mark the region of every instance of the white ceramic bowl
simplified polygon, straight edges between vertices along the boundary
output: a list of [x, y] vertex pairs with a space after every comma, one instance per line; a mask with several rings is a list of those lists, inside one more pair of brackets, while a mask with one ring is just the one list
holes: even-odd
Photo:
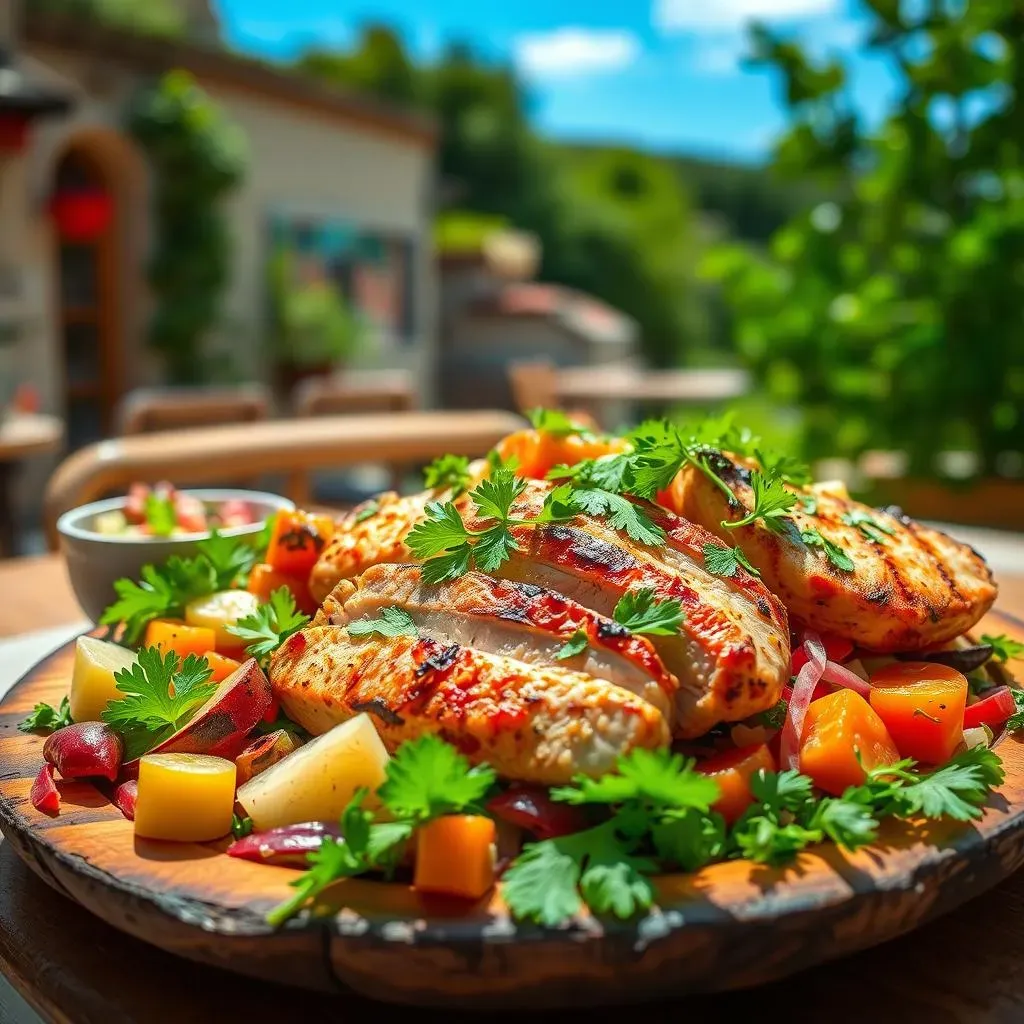
[[[160, 565], [171, 555], [189, 557], [195, 554], [197, 542], [209, 536], [209, 532], [160, 537], [100, 534], [91, 528], [98, 515], [124, 509], [128, 497], [122, 496], [90, 503], [68, 511], [58, 519], [57, 527], [70, 581], [77, 599], [88, 617], [97, 623], [105, 608], [115, 600], [114, 581], [123, 577], [138, 581], [143, 565], [150, 564]], [[294, 510], [294, 504], [286, 498], [266, 492], [236, 489], [191, 489], [182, 492], [208, 503], [219, 503], [234, 499], [245, 501], [253, 508], [257, 521], [252, 524], [225, 528], [219, 533], [231, 537], [253, 536], [260, 533], [267, 518], [280, 510]]]

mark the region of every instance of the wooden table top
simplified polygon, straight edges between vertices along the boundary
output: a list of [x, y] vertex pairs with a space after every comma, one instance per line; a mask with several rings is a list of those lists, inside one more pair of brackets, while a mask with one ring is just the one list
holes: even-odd
[[56, 416], [31, 413], [14, 413], [0, 419], [0, 462], [13, 461], [33, 455], [50, 453], [59, 450], [63, 440], [64, 430], [62, 421]]
[[[340, 1012], [359, 1022], [386, 1013], [388, 1021], [443, 1022], [479, 1021], [480, 1014], [385, 1007], [347, 992], [331, 998], [254, 982], [173, 957], [114, 930], [43, 884], [0, 840], [0, 972], [48, 1024], [221, 1024], [228, 1021], [263, 1024], [329, 1019]], [[649, 1021], [668, 1021], [699, 1014], [715, 1020], [763, 1018], [767, 1008], [793, 1022], [862, 1022], [869, 1014], [881, 1022], [950, 1024], [1024, 1021], [1024, 875], [1023, 871], [984, 896], [921, 929], [885, 945], [759, 989], [653, 1005], [641, 1011]], [[70, 595], [58, 557], [0, 562], [0, 594], [18, 593], [17, 601], [5, 600], [0, 628], [14, 622], [20, 632], [77, 621], [81, 616]], [[1024, 620], [1024, 577], [1002, 577], [1000, 608]], [[531, 1014], [531, 1020], [548, 1024], [593, 1024], [594, 1011]]]
[[657, 403], [690, 402], [716, 402], [738, 397], [747, 392], [750, 378], [746, 372], [737, 370], [662, 370], [646, 371], [615, 366], [609, 367], [592, 367], [570, 368], [559, 370], [555, 387], [558, 399], [564, 403], [604, 400], [618, 400]]

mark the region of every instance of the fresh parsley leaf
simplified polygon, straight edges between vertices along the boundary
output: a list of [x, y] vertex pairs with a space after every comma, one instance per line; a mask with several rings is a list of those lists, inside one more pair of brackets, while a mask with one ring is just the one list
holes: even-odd
[[101, 624], [113, 627], [123, 622], [125, 626], [122, 642], [131, 647], [138, 642], [146, 626], [152, 619], [169, 616], [177, 604], [177, 600], [169, 582], [151, 565], [145, 565], [141, 571], [141, 582], [137, 583], [125, 578], [114, 581], [114, 589], [118, 599], [104, 610], [100, 620]]
[[852, 850], [871, 843], [877, 838], [878, 820], [874, 817], [872, 805], [847, 799], [826, 798], [818, 804], [811, 819], [811, 829], [819, 831], [842, 847]]
[[70, 712], [69, 698], [64, 695], [57, 709], [43, 702], [37, 703], [30, 714], [18, 724], [18, 729], [23, 732], [48, 731], [53, 731], [73, 724]]
[[801, 850], [822, 840], [824, 834], [819, 830], [809, 829], [794, 821], [781, 821], [774, 816], [764, 815], [754, 815], [743, 822], [743, 826], [735, 828], [731, 838], [740, 855], [757, 863], [776, 865], [785, 863]]
[[634, 633], [651, 635], [670, 636], [677, 633], [685, 618], [679, 599], [658, 599], [653, 588], [640, 588], [622, 594], [613, 611], [613, 619]]
[[668, 809], [692, 809], [707, 811], [720, 794], [718, 786], [711, 777], [696, 771], [694, 759], [686, 759], [663, 748], [652, 750], [638, 748], [619, 758], [616, 774], [609, 774], [596, 778], [576, 776], [571, 787], [556, 787], [550, 791], [553, 799], [574, 804], [620, 804], [637, 800], [649, 807]]
[[585, 651], [589, 644], [589, 637], [585, 630], [581, 629], [577, 629], [559, 649], [554, 656], [558, 660], [565, 660], [577, 656]]
[[240, 839], [252, 834], [254, 827], [254, 823], [250, 816], [242, 816], [232, 813], [231, 834], [236, 839]]
[[394, 606], [382, 608], [380, 615], [376, 618], [357, 620], [347, 623], [346, 630], [350, 636], [361, 637], [377, 634], [383, 637], [418, 636], [418, 631], [414, 622], [408, 612], [401, 608]]
[[474, 536], [466, 527], [458, 510], [452, 502], [444, 503], [433, 501], [426, 505], [426, 518], [414, 526], [406, 538], [406, 544], [418, 559], [429, 559], [470, 542]]
[[469, 469], [469, 457], [449, 454], [438, 457], [424, 469], [424, 484], [427, 489], [450, 488], [455, 498], [461, 495], [467, 488], [472, 478]]
[[354, 517], [354, 524], [360, 524], [375, 516], [380, 511], [380, 502], [376, 499], [371, 499], [360, 506]]
[[136, 662], [127, 668], [114, 672], [115, 688], [126, 696], [109, 703], [101, 718], [124, 736], [130, 759], [160, 742], [185, 725], [218, 688], [208, 681], [212, 673], [205, 659], [190, 654], [183, 661], [172, 651], [163, 654], [158, 647], [145, 647], [139, 651]]
[[252, 614], [227, 627], [227, 631], [244, 641], [246, 653], [257, 660], [261, 665], [265, 665], [271, 654], [290, 636], [302, 629], [310, 620], [309, 616], [297, 612], [293, 594], [286, 585], [273, 590], [267, 603], [259, 606]]
[[238, 538], [227, 537], [213, 529], [209, 537], [197, 542], [196, 547], [199, 553], [211, 567], [213, 575], [212, 585], [215, 591], [230, 589], [238, 584], [251, 570], [257, 559], [256, 553], [251, 545]]
[[146, 524], [153, 536], [170, 536], [177, 525], [177, 516], [174, 502], [170, 497], [151, 492], [145, 498], [144, 512]]
[[571, 492], [572, 505], [580, 511], [593, 516], [605, 518], [612, 529], [625, 531], [630, 538], [641, 544], [652, 546], [663, 545], [665, 541], [665, 533], [638, 504], [610, 491], [594, 487], [574, 488]]
[[528, 480], [516, 476], [510, 471], [503, 469], [484, 480], [469, 494], [481, 517], [508, 520], [514, 501], [527, 489]]
[[748, 560], [739, 547], [727, 548], [723, 546], [709, 542], [704, 545], [704, 564], [708, 572], [723, 577], [734, 577], [741, 568], [756, 577], [760, 577], [760, 573]]
[[809, 466], [794, 456], [770, 452], [764, 452], [755, 448], [754, 455], [760, 464], [764, 473], [770, 477], [776, 476], [785, 482], [797, 486], [806, 486], [812, 483], [812, 475]]
[[685, 871], [694, 871], [715, 860], [722, 858], [726, 850], [726, 828], [724, 818], [716, 812], [706, 813], [694, 810], [686, 810], [669, 814], [651, 826], [651, 839], [660, 862], [670, 866], [676, 866]]
[[609, 821], [588, 830], [571, 835], [528, 844], [504, 874], [502, 882], [502, 895], [511, 912], [518, 919], [531, 920], [550, 927], [560, 925], [580, 912], [584, 899], [594, 912], [626, 918], [653, 905], [654, 889], [645, 875], [656, 870], [652, 861], [635, 856], [638, 839], [623, 832], [617, 815]]
[[573, 421], [563, 410], [536, 408], [527, 414], [534, 429], [559, 437], [573, 435], [591, 436], [592, 432], [587, 426]]
[[520, 462], [518, 456], [512, 455], [507, 458], [503, 458], [496, 448], [490, 450], [487, 454], [486, 459], [488, 467], [488, 472], [491, 476], [500, 469], [505, 469], [510, 471], [514, 471], [519, 468]]
[[886, 536], [895, 533], [892, 529], [860, 509], [854, 508], [842, 515], [841, 520], [844, 524], [858, 528], [868, 539], [881, 544], [886, 540]]
[[928, 818], [949, 817], [958, 820], [971, 820], [981, 816], [981, 806], [985, 803], [990, 789], [1003, 781], [1004, 774], [998, 756], [988, 747], [981, 746], [972, 748], [954, 757], [951, 761], [932, 772], [901, 788], [897, 795], [900, 817], [922, 816]]
[[787, 514], [797, 503], [797, 495], [786, 488], [781, 477], [777, 475], [768, 475], [756, 471], [751, 474], [751, 486], [753, 494], [753, 508], [739, 520], [733, 521], [723, 520], [721, 526], [730, 529], [748, 525], [760, 520], [769, 528], [776, 532], [780, 531]]
[[822, 549], [830, 563], [838, 569], [845, 572], [853, 572], [855, 567], [852, 560], [843, 548], [823, 536], [818, 529], [804, 529], [800, 533], [800, 537], [804, 544], [810, 547]]
[[493, 784], [496, 776], [493, 770], [486, 766], [470, 767], [466, 758], [436, 735], [428, 734], [415, 740], [404, 743], [386, 765], [387, 778], [377, 792], [389, 811], [397, 817], [423, 822], [447, 813], [460, 813], [478, 804]]
[[1012, 639], [1005, 634], [995, 635], [982, 634], [981, 643], [989, 645], [993, 648], [993, 657], [1003, 664], [1009, 660], [1024, 660], [1024, 643]]
[[1024, 692], [1014, 686], [1011, 691], [1016, 707], [1016, 711], [1008, 720], [1005, 727], [1010, 731], [1017, 731], [1024, 728]]

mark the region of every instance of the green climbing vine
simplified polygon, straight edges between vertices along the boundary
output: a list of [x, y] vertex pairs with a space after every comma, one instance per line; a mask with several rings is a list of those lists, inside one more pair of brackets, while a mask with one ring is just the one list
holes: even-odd
[[176, 383], [196, 382], [204, 377], [204, 340], [219, 320], [222, 294], [230, 273], [232, 250], [230, 231], [222, 209], [224, 199], [244, 178], [247, 154], [245, 137], [185, 71], [173, 71], [140, 93], [130, 113], [129, 128], [149, 157], [154, 179], [153, 205], [157, 245], [149, 266], [149, 281], [158, 302], [149, 331], [150, 342], [164, 357], [168, 379]]

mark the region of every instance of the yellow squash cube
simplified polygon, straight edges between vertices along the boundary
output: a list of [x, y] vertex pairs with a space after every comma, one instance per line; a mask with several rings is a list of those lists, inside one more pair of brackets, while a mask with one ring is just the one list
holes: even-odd
[[216, 649], [221, 650], [242, 646], [243, 641], [227, 631], [227, 627], [234, 625], [241, 619], [253, 614], [259, 606], [259, 600], [255, 595], [243, 590], [227, 590], [193, 600], [185, 607], [185, 623], [191, 626], [214, 629]]
[[140, 759], [137, 799], [134, 824], [136, 837], [187, 842], [203, 842], [221, 838], [230, 831], [235, 799], [236, 766], [232, 761], [208, 755], [182, 753], [147, 754]]
[[116, 672], [130, 668], [136, 661], [136, 654], [121, 646], [89, 636], [78, 637], [69, 698], [71, 718], [76, 722], [99, 721], [108, 702], [124, 698], [126, 694], [117, 690], [114, 677]]

